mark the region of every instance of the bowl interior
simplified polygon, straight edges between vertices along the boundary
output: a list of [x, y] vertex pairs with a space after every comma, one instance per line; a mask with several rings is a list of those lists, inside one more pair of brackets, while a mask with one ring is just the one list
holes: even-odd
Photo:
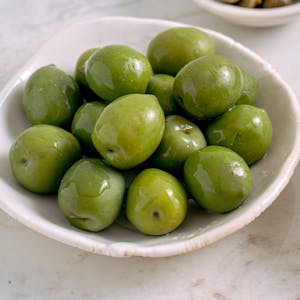
[[264, 108], [268, 111], [273, 124], [274, 136], [271, 146], [266, 156], [252, 167], [254, 186], [252, 193], [242, 206], [233, 212], [224, 215], [206, 214], [192, 205], [186, 220], [180, 228], [169, 234], [159, 237], [144, 236], [131, 228], [122, 217], [110, 228], [98, 233], [89, 233], [78, 230], [70, 226], [59, 210], [55, 196], [41, 196], [28, 192], [18, 185], [10, 171], [8, 156], [10, 146], [18, 134], [29, 125], [24, 116], [21, 106], [22, 89], [27, 78], [38, 67], [52, 63], [73, 75], [76, 61], [80, 54], [88, 48], [103, 46], [109, 44], [127, 44], [144, 53], [150, 40], [159, 32], [173, 26], [184, 26], [184, 24], [158, 20], [111, 17], [76, 24], [60, 32], [43, 46], [38, 52], [6, 86], [1, 93], [0, 114], [0, 136], [1, 140], [0, 151], [0, 207], [10, 215], [30, 228], [58, 241], [96, 253], [114, 256], [144, 256], [159, 257], [180, 254], [209, 244], [241, 228], [250, 222], [272, 203], [287, 183], [295, 168], [299, 157], [299, 109], [297, 100], [293, 93], [272, 67], [251, 51], [220, 33], [205, 29], [215, 40], [218, 53], [228, 57], [259, 79], [259, 92], [257, 105]]

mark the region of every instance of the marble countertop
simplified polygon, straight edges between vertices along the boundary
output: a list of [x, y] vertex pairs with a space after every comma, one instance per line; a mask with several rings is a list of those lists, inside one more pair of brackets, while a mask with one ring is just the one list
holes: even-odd
[[[173, 257], [156, 259], [134, 258], [122, 259], [96, 255], [73, 248], [49, 239], [24, 227], [0, 210], [0, 299], [8, 300], [31, 299], [132, 299], [215, 299], [219, 300], [232, 299], [283, 299], [300, 300], [300, 193], [300, 167], [298, 166], [291, 181], [278, 198], [259, 218], [238, 232], [212, 245], [184, 255]], [[201, 10], [190, 0], [89, 0], [46, 0], [42, 1], [32, 0], [1, 0], [0, 5], [0, 90], [45, 41], [67, 25], [83, 20], [104, 16], [119, 15], [141, 17], [161, 18], [183, 22], [216, 30], [232, 37], [255, 51], [272, 65], [295, 91], [296, 95], [300, 96], [300, 45], [299, 41], [300, 19], [280, 27], [257, 29], [236, 26], [219, 19]]]

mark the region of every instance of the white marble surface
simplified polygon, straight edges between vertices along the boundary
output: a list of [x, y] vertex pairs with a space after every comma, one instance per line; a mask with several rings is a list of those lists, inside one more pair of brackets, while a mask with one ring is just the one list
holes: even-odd
[[[120, 259], [90, 254], [56, 242], [29, 230], [0, 211], [0, 299], [114, 299], [215, 299], [219, 300], [230, 299], [300, 299], [300, 208], [299, 193], [300, 166], [298, 166], [292, 180], [272, 206], [255, 221], [235, 234], [212, 245], [185, 255], [167, 258], [155, 259], [134, 258]], [[222, 32], [241, 42], [255, 51], [272, 64], [300, 97], [300, 44], [299, 39], [300, 19], [285, 26], [261, 29], [252, 29], [229, 24], [199, 9], [189, 0], [91, 0], [87, 1], [81, 0], [12, 0], [8, 1], [0, 0], [0, 90], [10, 78], [35, 52], [47, 39], [65, 26], [81, 20], [111, 15], [122, 15], [142, 17], [164, 18], [209, 28]]]

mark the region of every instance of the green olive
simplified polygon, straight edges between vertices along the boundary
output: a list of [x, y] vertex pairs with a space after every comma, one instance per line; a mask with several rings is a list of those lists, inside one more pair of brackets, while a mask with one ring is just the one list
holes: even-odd
[[99, 231], [105, 229], [115, 221], [120, 211], [125, 189], [125, 182], [122, 175], [108, 166], [100, 160], [95, 158], [83, 158], [75, 163], [65, 174], [59, 187], [58, 196], [58, 202], [60, 208], [69, 222], [74, 226], [81, 229], [91, 231]]
[[10, 164], [13, 173], [18, 182], [24, 187], [30, 191], [43, 194], [56, 193], [63, 175], [74, 162], [81, 158], [81, 150], [79, 142], [72, 134], [61, 128], [56, 126], [44, 124], [30, 126], [19, 135], [11, 146], [9, 154]]
[[98, 101], [102, 99], [94, 93], [90, 88], [86, 79], [86, 75], [85, 72], [87, 60], [89, 59], [91, 55], [95, 53], [100, 48], [90, 48], [92, 49], [88, 49], [81, 54], [78, 59], [76, 63], [74, 77], [80, 89], [82, 96], [83, 97], [85, 102], [86, 102]]
[[175, 27], [161, 32], [152, 39], [148, 47], [147, 55], [155, 73], [169, 74], [175, 76], [181, 68], [191, 61], [201, 56], [213, 54], [215, 51], [215, 44], [213, 39], [205, 32], [196, 28], [190, 27]]
[[150, 78], [152, 74], [152, 68], [147, 58], [143, 54], [132, 48], [125, 45], [109, 45], [98, 50], [89, 58], [86, 64], [86, 77], [89, 87], [101, 98], [109, 102], [110, 102], [123, 95], [134, 93], [145, 93]]
[[23, 94], [23, 98], [22, 102], [24, 111], [31, 124], [47, 124], [61, 126], [68, 124], [72, 119], [75, 112], [81, 103], [81, 99], [78, 85], [74, 79], [63, 71], [58, 68], [54, 65], [48, 65], [36, 70], [27, 80]]
[[219, 55], [209, 55], [194, 60], [181, 69], [177, 75], [174, 82], [174, 95], [180, 106], [188, 113], [192, 116], [200, 120], [210, 119], [224, 113], [226, 111], [240, 98], [242, 90], [243, 78], [240, 68], [233, 62], [227, 58]]
[[76, 64], [75, 69], [75, 73], [74, 77], [80, 87], [81, 86], [88, 87], [88, 83], [86, 79], [85, 70], [85, 65], [90, 56], [96, 52], [100, 48], [92, 48], [83, 52], [79, 57]]
[[211, 123], [208, 127], [205, 134], [207, 139], [208, 144], [223, 146], [230, 148], [239, 154], [249, 165], [252, 164], [263, 157], [270, 145], [272, 140], [272, 124], [267, 112], [263, 109], [250, 105], [242, 104], [236, 106]]
[[194, 123], [187, 119], [179, 115], [171, 115], [166, 117], [166, 122], [164, 134], [161, 142], [159, 146], [154, 155], [153, 159], [156, 166], [162, 169], [173, 172], [177, 171], [181, 171], [183, 165], [188, 156], [200, 149], [206, 146], [206, 141], [204, 136], [202, 132], [198, 126]]
[[218, 213], [223, 213], [231, 211], [240, 206], [250, 193], [252, 188], [252, 178], [250, 170], [245, 161], [236, 153], [228, 148], [217, 146], [207, 146], [190, 155], [186, 161], [184, 167], [184, 179], [187, 186], [195, 201], [207, 211]]
[[93, 144], [91, 137], [95, 124], [98, 118], [104, 109], [106, 105], [103, 103], [96, 101], [92, 101], [94, 102], [90, 102], [82, 104], [76, 112], [72, 121], [71, 128], [72, 133], [78, 140], [81, 143], [83, 151], [88, 155], [95, 155], [95, 154], [99, 155]]
[[92, 135], [92, 140], [95, 147], [102, 157], [115, 167], [123, 170], [135, 167], [149, 158], [154, 152], [161, 141], [165, 126], [165, 119], [163, 111], [157, 99], [154, 95], [140, 94], [131, 94], [120, 97], [108, 104], [99, 117], [95, 125]]
[[147, 89], [146, 93], [148, 94], [152, 94], [156, 96], [163, 110], [165, 115], [170, 115], [176, 113], [176, 112], [178, 108], [177, 102], [174, 96], [173, 95], [173, 91], [174, 77], [170, 75], [164, 74], [154, 74], [150, 79]]
[[247, 72], [242, 70], [243, 79], [243, 83], [242, 92], [240, 97], [237, 101], [236, 104], [246, 104], [253, 105], [255, 104], [258, 92], [258, 80], [249, 73]]
[[130, 222], [142, 233], [150, 235], [162, 235], [170, 232], [176, 229], [185, 219], [187, 211], [187, 197], [184, 189], [181, 183], [172, 175], [164, 171], [153, 168], [144, 170], [136, 176], [129, 187], [126, 204], [126, 214]]

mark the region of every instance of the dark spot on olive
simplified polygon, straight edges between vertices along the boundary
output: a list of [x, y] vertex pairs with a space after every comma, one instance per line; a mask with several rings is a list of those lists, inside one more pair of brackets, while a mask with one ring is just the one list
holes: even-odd
[[159, 211], [153, 211], [152, 213], [153, 217], [158, 218], [160, 217], [160, 215]]
[[185, 129], [184, 132], [185, 134], [189, 135], [192, 131], [190, 128], [189, 129]]
[[25, 158], [21, 158], [20, 162], [21, 164], [25, 164], [29, 161]]

